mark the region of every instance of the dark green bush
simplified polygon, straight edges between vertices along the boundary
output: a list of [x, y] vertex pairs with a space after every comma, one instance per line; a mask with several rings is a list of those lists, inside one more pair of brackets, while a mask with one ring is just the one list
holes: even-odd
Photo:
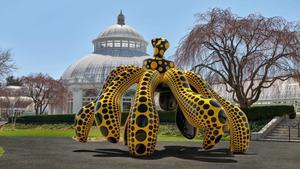
[[[74, 124], [74, 120], [75, 114], [66, 114], [64, 115], [49, 115], [31, 116], [26, 116], [18, 117], [16, 122], [18, 123], [27, 124], [59, 124], [61, 123]], [[175, 122], [175, 112], [165, 112], [159, 111], [159, 116], [160, 122]], [[123, 125], [125, 122], [127, 118], [128, 114], [128, 112], [124, 112], [121, 116], [121, 124]]]
[[295, 118], [296, 117], [296, 113], [293, 106], [287, 105], [276, 105], [274, 106], [263, 106], [251, 107], [243, 110], [246, 114], [248, 118], [249, 121], [256, 121], [260, 120], [271, 119], [276, 116], [282, 116], [287, 115], [291, 118]]
[[28, 124], [58, 124], [63, 123], [72, 124], [74, 123], [74, 119], [75, 115], [73, 114], [65, 114], [63, 115], [49, 115], [31, 116], [26, 116], [18, 117], [16, 121], [17, 123]]
[[[291, 118], [295, 118], [296, 114], [293, 106], [287, 106], [283, 105], [285, 106], [267, 106], [253, 107], [246, 109], [242, 110], [246, 113], [249, 121], [254, 121], [271, 119], [276, 116], [280, 116], [287, 115]], [[73, 114], [67, 114], [63, 115], [52, 115], [30, 116], [25, 116], [17, 118], [17, 123], [28, 124], [58, 124], [62, 123], [73, 124], [75, 115]], [[159, 119], [161, 123], [175, 123], [175, 120], [176, 112], [172, 111], [167, 112], [163, 111], [159, 111]], [[126, 112], [127, 113], [122, 113], [121, 120], [121, 124], [123, 125], [127, 119], [128, 113]]]

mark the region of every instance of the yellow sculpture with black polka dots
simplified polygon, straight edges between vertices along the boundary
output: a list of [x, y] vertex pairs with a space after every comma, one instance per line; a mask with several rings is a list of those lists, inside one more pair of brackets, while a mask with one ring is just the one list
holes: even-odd
[[193, 139], [197, 134], [200, 128], [205, 129], [205, 135], [203, 141], [203, 148], [207, 150], [215, 146], [221, 139], [223, 135], [223, 130], [226, 125], [229, 125], [231, 139], [230, 144], [230, 151], [237, 153], [242, 153], [247, 151], [249, 143], [249, 127], [246, 115], [236, 106], [233, 106], [230, 102], [224, 99], [214, 92], [199, 75], [191, 71], [185, 72], [178, 70], [173, 62], [164, 59], [163, 56], [169, 45], [168, 41], [163, 38], [152, 39], [152, 44], [154, 48], [154, 58], [144, 60], [144, 65], [140, 67], [130, 65], [117, 67], [108, 76], [97, 99], [91, 103], [83, 107], [75, 117], [75, 131], [78, 141], [83, 142], [87, 141], [90, 128], [95, 121], [103, 136], [111, 143], [115, 143], [120, 140], [121, 118], [121, 112], [120, 105], [122, 96], [127, 89], [134, 84], [138, 84], [130, 110], [130, 111], [124, 126], [124, 144], [128, 145], [129, 151], [132, 156], [151, 156], [154, 152], [158, 134], [159, 126], [159, 115], [155, 107], [154, 96], [155, 91], [159, 93], [159, 106], [165, 110], [172, 110], [176, 112], [176, 123], [183, 136], [189, 139]]

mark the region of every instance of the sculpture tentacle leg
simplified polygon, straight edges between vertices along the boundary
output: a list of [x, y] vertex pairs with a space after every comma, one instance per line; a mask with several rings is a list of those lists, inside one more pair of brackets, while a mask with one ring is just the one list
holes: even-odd
[[192, 91], [184, 75], [181, 71], [174, 69], [170, 69], [165, 73], [164, 77], [164, 81], [170, 88], [172, 92], [176, 98], [183, 113], [188, 122], [192, 125], [197, 128], [205, 128], [206, 132], [203, 142], [203, 146], [206, 150], [212, 148], [215, 144], [219, 142], [223, 134], [223, 127], [226, 122], [226, 116], [224, 110], [216, 100], [201, 96], [201, 95], [196, 93]]
[[109, 85], [105, 89], [97, 100], [95, 110], [95, 115], [96, 123], [102, 134], [109, 142], [115, 143], [119, 141], [120, 137], [121, 114], [120, 104], [121, 98], [123, 94], [130, 86], [139, 81], [139, 80], [145, 69], [137, 67], [128, 68], [128, 69], [120, 74], [116, 75]]
[[123, 66], [115, 67], [106, 78], [106, 79], [103, 85], [102, 90], [103, 91], [107, 88], [114, 79], [115, 77], [123, 72], [128, 70], [129, 69], [136, 69], [137, 67], [138, 66], [130, 65], [125, 65], [127, 66]]
[[123, 138], [123, 143], [124, 145], [128, 145], [128, 141], [127, 136], [128, 128], [130, 120], [130, 114], [128, 114], [128, 116], [124, 125]]
[[154, 91], [159, 82], [161, 82], [162, 78], [158, 72], [149, 70], [141, 77], [135, 96], [135, 98], [130, 115], [130, 122], [128, 127], [127, 136], [128, 141], [129, 151], [133, 156], [150, 156], [154, 152], [158, 133], [158, 125], [159, 121], [158, 114], [155, 108], [154, 97]]
[[93, 115], [94, 110], [95, 102], [92, 102], [88, 104], [82, 107], [83, 108], [79, 110], [78, 114], [75, 115], [75, 132], [77, 140], [84, 143], [85, 142], [87, 141], [88, 135], [91, 127], [94, 121], [94, 113]]
[[228, 122], [230, 133], [230, 148], [232, 152], [239, 153], [246, 152], [248, 148], [250, 140], [250, 131], [248, 122], [247, 117], [243, 111], [237, 106], [235, 106], [229, 101], [223, 98], [216, 93], [206, 82], [202, 77], [194, 72], [188, 70], [185, 74], [189, 82], [200, 94], [210, 96], [216, 99], [224, 107], [226, 114], [228, 118]]
[[[75, 126], [75, 132], [77, 140], [81, 142], [86, 142], [87, 140], [90, 129], [93, 124], [94, 120], [94, 109], [96, 102], [96, 100], [88, 104], [83, 106], [75, 116], [75, 123], [74, 128]], [[129, 66], [121, 66], [114, 68], [111, 72], [107, 77], [102, 89], [103, 92], [106, 88], [116, 76], [129, 69], [130, 68], [136, 68], [138, 67], [131, 65], [127, 65]]]

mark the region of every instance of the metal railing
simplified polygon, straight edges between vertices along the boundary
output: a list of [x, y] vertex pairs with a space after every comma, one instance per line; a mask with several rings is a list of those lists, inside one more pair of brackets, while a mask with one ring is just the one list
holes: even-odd
[[299, 119], [295, 125], [295, 123], [286, 125], [288, 128], [288, 141], [291, 142], [291, 128], [297, 128], [297, 135], [300, 140], [300, 121]]

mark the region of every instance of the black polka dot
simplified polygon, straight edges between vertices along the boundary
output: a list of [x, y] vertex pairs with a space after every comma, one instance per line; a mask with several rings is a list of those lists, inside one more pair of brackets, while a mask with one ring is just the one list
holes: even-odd
[[200, 114], [203, 115], [204, 113], [204, 111], [202, 110], [200, 110]]
[[189, 84], [185, 83], [183, 83], [183, 85], [185, 88], [189, 88], [190, 87]]
[[83, 123], [84, 122], [80, 119], [78, 122], [78, 125], [82, 125]]
[[142, 91], [141, 90], [140, 95], [146, 95], [148, 93], [146, 91]]
[[213, 100], [210, 100], [210, 104], [215, 107], [221, 107], [221, 105], [217, 102]]
[[136, 122], [138, 126], [142, 128], [143, 127], [147, 126], [148, 122], [148, 118], [144, 115], [139, 115], [137, 118]]
[[205, 102], [201, 100], [198, 102], [199, 105], [203, 105], [204, 103]]
[[145, 152], [146, 148], [147, 147], [143, 144], [137, 144], [135, 148], [136, 152], [139, 154], [143, 154]]
[[219, 133], [219, 131], [218, 130], [214, 130], [213, 133], [216, 137]]
[[183, 76], [181, 76], [180, 79], [182, 81], [186, 81], [186, 78]]
[[112, 143], [116, 143], [117, 142], [116, 138], [112, 137], [107, 138], [108, 141]]
[[143, 104], [140, 104], [138, 107], [138, 111], [143, 113], [147, 111], [148, 107], [147, 109], [147, 105]]
[[216, 144], [221, 140], [222, 136], [223, 135], [219, 135], [216, 139], [215, 142]]
[[85, 114], [81, 114], [80, 118], [81, 116], [81, 118], [85, 118]]
[[107, 109], [103, 109], [102, 112], [103, 114], [104, 112], [104, 114], [108, 112], [108, 110]]
[[146, 102], [147, 100], [147, 98], [145, 97], [140, 97], [139, 100], [141, 102]]
[[213, 116], [214, 115], [214, 111], [213, 110], [209, 110], [208, 113], [208, 115]]
[[214, 117], [212, 117], [211, 120], [212, 122], [216, 122], [216, 118]]
[[104, 115], [104, 119], [108, 119], [110, 117], [108, 115]]
[[97, 112], [95, 118], [96, 116], [96, 120], [99, 126], [102, 122], [102, 115], [98, 113]]
[[224, 124], [226, 123], [226, 120], [227, 118], [225, 113], [224, 110], [220, 110], [218, 114], [219, 121]]
[[135, 136], [138, 141], [144, 141], [145, 140], [147, 136], [146, 137], [146, 132], [143, 130], [139, 130], [137, 131]]
[[245, 123], [247, 121], [246, 117], [242, 117], [242, 119]]
[[100, 130], [102, 134], [102, 135], [106, 137], [108, 134], [108, 130], [105, 126], [101, 126], [100, 129]]
[[205, 109], [209, 109], [210, 105], [209, 107], [209, 104], [204, 104], [203, 107]]

